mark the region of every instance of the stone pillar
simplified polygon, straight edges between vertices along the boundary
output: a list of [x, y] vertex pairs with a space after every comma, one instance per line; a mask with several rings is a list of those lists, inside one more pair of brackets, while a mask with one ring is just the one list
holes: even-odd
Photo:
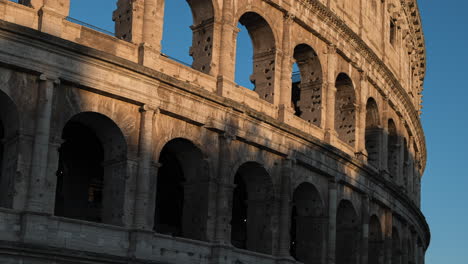
[[388, 115], [389, 101], [387, 97], [384, 97], [383, 103], [382, 106], [382, 125], [383, 131], [381, 139], [382, 139], [381, 143], [380, 154], [380, 163], [381, 173], [385, 179], [389, 180], [390, 178], [388, 168], [388, 140], [389, 136], [388, 125]]
[[152, 170], [151, 163], [153, 146], [152, 141], [153, 129], [153, 114], [159, 115], [159, 112], [156, 112], [145, 105], [140, 108], [141, 116], [139, 142], [139, 159], [137, 180], [136, 185], [134, 220], [134, 228], [146, 230], [151, 230], [153, 226], [153, 214], [150, 213], [154, 211], [148, 206], [153, 203], [149, 202], [150, 192], [156, 190], [150, 190], [151, 174]]
[[[369, 211], [369, 197], [367, 194], [363, 194], [361, 199], [362, 203], [362, 210], [361, 214], [362, 224], [362, 235], [361, 256], [361, 264], [367, 264], [368, 262], [369, 250], [369, 218], [370, 220]], [[369, 264], [373, 264], [375, 263], [371, 263]]]
[[234, 22], [234, 18], [233, 9], [234, 9], [232, 0], [224, 0], [223, 3], [221, 24], [221, 34], [220, 38], [219, 55], [219, 67], [218, 76], [222, 76], [222, 78], [231, 82], [234, 82], [234, 77], [236, 54], [236, 46], [237, 34], [239, 30]]
[[392, 241], [393, 221], [393, 214], [391, 210], [390, 209], [386, 209], [385, 213], [384, 226], [384, 263], [387, 264], [392, 264]]
[[322, 124], [324, 124], [325, 132], [325, 141], [332, 144], [337, 137], [337, 133], [335, 130], [335, 104], [336, 94], [337, 90], [335, 86], [336, 79], [337, 57], [337, 53], [335, 45], [329, 45], [327, 52], [327, 73], [326, 80], [323, 91], [324, 96], [323, 97], [325, 100], [322, 101], [323, 105], [322, 114]]
[[230, 223], [231, 217], [232, 195], [234, 187], [232, 181], [234, 180], [230, 178], [231, 174], [232, 148], [232, 143], [236, 137], [227, 133], [219, 136], [219, 156], [218, 177], [217, 181], [218, 185], [216, 210], [217, 214], [215, 236], [215, 242], [221, 244], [230, 245]]
[[293, 165], [294, 161], [290, 159], [283, 160], [281, 178], [281, 189], [280, 200], [281, 204], [280, 208], [279, 235], [278, 247], [277, 254], [280, 258], [291, 259], [290, 252], [290, 240], [291, 200], [291, 179], [293, 176]]
[[328, 197], [328, 233], [327, 260], [327, 264], [335, 264], [336, 252], [335, 253], [336, 247], [336, 229], [337, 207], [338, 200], [337, 197], [337, 183], [333, 180], [329, 181], [328, 192], [329, 190]]
[[401, 119], [400, 118], [399, 126], [398, 141], [397, 146], [398, 144], [398, 173], [397, 173], [395, 181], [398, 186], [403, 186], [404, 181], [403, 179], [404, 175], [405, 159], [404, 161], [405, 144], [405, 136], [404, 138], [405, 132], [404, 134], [405, 125], [404, 127], [405, 121]]
[[366, 150], [365, 138], [366, 130], [366, 115], [367, 113], [366, 108], [368, 89], [367, 77], [367, 73], [361, 71], [360, 80], [360, 93], [358, 97], [357, 106], [356, 112], [357, 110], [356, 131], [356, 140], [355, 149], [356, 157], [363, 161], [367, 161], [368, 154]]
[[401, 264], [408, 264], [409, 259], [408, 258], [408, 237], [409, 231], [407, 226], [403, 226], [402, 231], [403, 231], [401, 235], [402, 244], [401, 257]]
[[280, 96], [279, 103], [280, 107], [285, 110], [285, 114], [293, 114], [294, 112], [291, 105], [292, 81], [291, 82], [292, 70], [292, 62], [291, 31], [291, 25], [294, 20], [294, 16], [289, 13], [284, 16], [283, 23], [283, 34], [282, 38], [283, 54], [281, 62], [280, 92]]
[[139, 45], [139, 53], [138, 62], [145, 66], [153, 66], [160, 54], [163, 30], [164, 10], [164, 0], [118, 0], [117, 4], [117, 8], [113, 13], [113, 19], [115, 22], [115, 33], [116, 37]]
[[43, 212], [45, 208], [46, 197], [44, 192], [46, 191], [46, 183], [49, 146], [50, 130], [52, 107], [52, 103], [54, 90], [54, 86], [59, 84], [58, 79], [52, 79], [43, 74], [39, 78], [39, 87], [37, 104], [36, 109], [36, 115], [35, 133], [32, 157], [31, 160], [31, 168], [27, 202], [25, 210], [37, 212]]

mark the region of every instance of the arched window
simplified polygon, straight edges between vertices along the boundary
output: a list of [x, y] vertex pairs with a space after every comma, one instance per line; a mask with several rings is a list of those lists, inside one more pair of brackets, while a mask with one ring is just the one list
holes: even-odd
[[397, 228], [393, 227], [392, 232], [392, 264], [402, 264], [401, 261], [402, 252], [401, 245], [400, 236]]
[[[239, 20], [239, 23], [246, 28], [252, 41], [253, 49], [253, 61], [251, 65], [253, 65], [252, 72], [250, 79], [254, 86], [253, 90], [258, 93], [260, 98], [269, 102], [272, 103], [274, 99], [275, 68], [276, 62], [276, 50], [275, 39], [271, 28], [265, 19], [256, 13], [252, 12], [249, 12], [242, 15]], [[244, 62], [236, 61], [236, 71], [242, 70], [241, 69], [240, 65], [244, 66]], [[238, 50], [240, 48], [238, 44]]]
[[369, 242], [368, 250], [369, 248], [368, 255], [368, 263], [379, 264], [383, 264], [384, 256], [384, 245], [382, 228], [378, 217], [374, 215], [370, 218], [369, 225], [369, 237], [368, 244]]
[[399, 151], [398, 138], [396, 126], [393, 120], [389, 118], [388, 123], [388, 149], [387, 147], [388, 153], [388, 170], [391, 177], [393, 178], [397, 177], [399, 162], [398, 163], [399, 155]]
[[15, 177], [17, 173], [18, 147], [19, 119], [18, 111], [16, 106], [9, 96], [2, 91], [0, 91], [0, 207], [12, 208], [15, 188], [14, 185]]
[[335, 85], [337, 90], [336, 92], [335, 107], [335, 129], [338, 135], [338, 138], [347, 144], [354, 147], [355, 142], [356, 110], [356, 98], [354, 88], [352, 81], [349, 76], [341, 72], [337, 77]]
[[313, 185], [308, 183], [303, 183], [297, 187], [293, 195], [293, 206], [291, 224], [291, 230], [290, 235], [291, 239], [290, 252], [295, 259], [303, 263], [322, 263], [326, 236], [326, 227], [324, 219], [324, 207], [319, 193]]
[[309, 46], [305, 44], [301, 44], [295, 47], [293, 56], [299, 70], [298, 79], [293, 76], [292, 91], [292, 102], [296, 115], [316, 126], [320, 126], [321, 118], [322, 88], [322, 70], [320, 62], [316, 52]]
[[253, 162], [247, 162], [240, 166], [236, 173], [234, 181], [235, 187], [233, 194], [232, 206], [231, 231], [231, 244], [236, 247], [267, 254], [272, 254], [271, 203], [270, 205], [271, 198], [272, 184], [269, 176], [267, 172], [260, 164]]
[[380, 119], [377, 104], [373, 98], [369, 98], [366, 105], [366, 118], [365, 141], [365, 145], [368, 156], [368, 163], [372, 165], [376, 168], [380, 167], [379, 166], [380, 158], [380, 137], [381, 133], [380, 124]]
[[162, 52], [181, 61], [191, 64], [192, 68], [204, 73], [210, 74], [212, 69], [214, 20], [214, 9], [212, 0], [170, 0], [165, 2], [165, 11], [164, 26], [162, 44]]
[[125, 194], [126, 168], [126, 159], [127, 147], [125, 138], [117, 125], [109, 118], [98, 113], [90, 112], [85, 112], [73, 116], [66, 124], [62, 133], [63, 142], [59, 150], [59, 162], [58, 166], [55, 211], [55, 215], [82, 220], [119, 225], [123, 225]]
[[159, 159], [161, 166], [158, 171], [154, 228], [156, 232], [176, 236], [199, 240], [207, 240], [206, 229], [208, 213], [208, 183], [209, 175], [205, 165], [201, 150], [188, 140], [180, 138], [176, 138], [168, 142], [161, 151]]
[[358, 255], [359, 244], [360, 238], [360, 232], [357, 213], [352, 204], [349, 200], [342, 200], [339, 204], [337, 209], [336, 234], [336, 264], [345, 264], [356, 263]]

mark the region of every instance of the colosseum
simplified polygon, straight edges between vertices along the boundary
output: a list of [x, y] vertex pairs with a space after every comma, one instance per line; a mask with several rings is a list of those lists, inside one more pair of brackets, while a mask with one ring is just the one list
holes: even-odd
[[[425, 71], [425, 46], [417, 0], [187, 0], [193, 15], [192, 65], [188, 67], [161, 53], [164, 18], [164, 0], [116, 0], [116, 10], [109, 10], [115, 22], [115, 37], [69, 19], [70, 0], [0, 0], [0, 264], [99, 264], [120, 263], [143, 264], [274, 264], [423, 264], [431, 233], [420, 208], [420, 186], [426, 160], [425, 139], [420, 120], [421, 96]], [[254, 52], [251, 79], [255, 87], [252, 91], [235, 82], [236, 51], [239, 23], [248, 30]], [[293, 64], [300, 70], [294, 74]]]

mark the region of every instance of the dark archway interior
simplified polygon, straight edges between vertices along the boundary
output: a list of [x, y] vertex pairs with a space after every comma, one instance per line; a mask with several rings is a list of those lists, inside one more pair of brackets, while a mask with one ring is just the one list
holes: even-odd
[[[2, 183], [3, 164], [4, 148], [4, 138], [5, 134], [4, 129], [3, 122], [0, 116], [0, 183]], [[1, 206], [1, 201], [0, 204]]]
[[336, 252], [336, 264], [347, 264], [356, 263], [358, 254], [359, 247], [360, 235], [358, 223], [358, 218], [355, 210], [351, 202], [347, 200], [342, 200], [339, 205], [337, 211], [337, 215]]
[[320, 108], [322, 100], [322, 71], [319, 59], [315, 51], [309, 46], [305, 44], [299, 44], [294, 50], [293, 56], [299, 70], [299, 75], [292, 78], [292, 104], [295, 110], [295, 114], [308, 122], [320, 127], [321, 113]]
[[104, 175], [104, 169], [103, 165], [104, 157], [104, 150], [102, 144], [93, 130], [87, 126], [77, 121], [69, 121], [64, 128], [62, 137], [64, 141], [59, 150], [59, 167], [57, 173], [57, 183], [55, 215], [71, 218], [97, 222], [103, 222], [102, 216]]
[[324, 210], [321, 198], [316, 188], [312, 184], [306, 183], [302, 183], [295, 191], [293, 195], [293, 204], [290, 235], [291, 239], [290, 251], [291, 255], [297, 260], [304, 263], [321, 263], [323, 255], [325, 234], [326, 227], [324, 219]]
[[18, 148], [19, 146], [18, 142], [19, 130], [19, 114], [16, 105], [8, 95], [2, 91], [0, 91], [0, 207], [11, 208], [13, 207], [13, 200], [15, 193], [14, 183], [18, 170]]
[[207, 168], [203, 166], [204, 162], [201, 150], [191, 142], [185, 139], [178, 138], [170, 141], [164, 147], [161, 152], [159, 160], [161, 166], [158, 173], [156, 199], [156, 205], [154, 218], [155, 222], [155, 232], [199, 240], [207, 240], [207, 231], [208, 207], [209, 201], [208, 190], [209, 180]]
[[377, 216], [373, 216], [370, 218], [369, 227], [369, 244], [368, 259], [369, 263], [378, 264], [383, 264], [383, 255], [384, 251], [383, 236], [381, 225], [379, 220]]
[[[242, 15], [239, 20], [240, 24], [246, 27], [247, 30], [251, 39], [254, 51], [253, 54], [253, 72], [249, 80], [254, 84], [254, 90], [259, 94], [260, 98], [269, 102], [273, 102], [275, 74], [276, 48], [275, 39], [272, 30], [267, 21], [262, 17], [256, 13], [252, 12], [249, 12]], [[237, 66], [244, 65], [238, 62], [237, 61]]]
[[184, 196], [184, 189], [183, 185], [185, 180], [182, 168], [177, 158], [176, 154], [165, 148], [162, 152], [159, 161], [162, 165], [159, 169], [158, 174], [156, 202], [155, 219], [155, 231], [159, 233], [169, 234], [176, 236], [182, 236], [182, 220]]
[[354, 146], [355, 140], [356, 114], [356, 98], [354, 88], [352, 81], [349, 76], [344, 73], [340, 73], [337, 78], [335, 84], [337, 91], [336, 90], [335, 107], [335, 129], [338, 135], [338, 138], [350, 146]]
[[127, 146], [126, 141], [119, 127], [109, 118], [101, 114], [93, 112], [82, 112], [72, 117], [65, 125], [62, 132], [63, 142], [59, 149], [59, 160], [58, 169], [56, 173], [57, 177], [55, 215], [77, 219], [116, 225], [123, 225], [127, 166], [126, 161]]
[[262, 166], [257, 163], [251, 162], [247, 162], [239, 168], [235, 176], [234, 182], [236, 186], [233, 193], [231, 227], [231, 243], [236, 247], [267, 254], [272, 254], [272, 249], [271, 245], [272, 233], [270, 220], [271, 210], [270, 206], [271, 190], [271, 184], [268, 173]]
[[380, 154], [380, 139], [381, 133], [380, 124], [379, 120], [380, 120], [377, 104], [373, 98], [369, 98], [367, 102], [366, 109], [366, 118], [365, 141], [365, 145], [368, 156], [368, 163], [372, 165], [376, 168], [378, 168], [380, 162], [379, 158]]

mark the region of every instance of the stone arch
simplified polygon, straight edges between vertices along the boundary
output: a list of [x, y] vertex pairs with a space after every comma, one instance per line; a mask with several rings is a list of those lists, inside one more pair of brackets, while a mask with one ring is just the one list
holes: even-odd
[[274, 33], [270, 25], [265, 18], [255, 12], [249, 12], [244, 13], [238, 20], [240, 24], [246, 27], [252, 42], [253, 50], [253, 58], [252, 75], [250, 76], [250, 80], [254, 85], [254, 89], [258, 94], [260, 98], [271, 103], [273, 102], [274, 96], [275, 73], [276, 57], [276, 42]]
[[272, 254], [272, 232], [271, 219], [272, 183], [269, 174], [261, 164], [254, 162], [246, 162], [238, 168], [234, 181], [235, 187], [233, 192], [231, 226], [231, 241], [232, 245], [238, 248], [244, 249], [267, 254]]
[[117, 225], [123, 225], [127, 159], [127, 142], [119, 127], [109, 118], [102, 114], [94, 112], [82, 112], [73, 116], [65, 125], [62, 131], [62, 139], [64, 140], [59, 149], [59, 161], [57, 173], [57, 181], [55, 205], [55, 215], [71, 218]]
[[9, 95], [0, 90], [0, 207], [12, 208], [15, 189], [14, 185], [17, 168], [18, 155], [19, 151], [18, 140], [20, 125], [19, 114], [17, 106], [9, 96]]
[[204, 165], [203, 152], [192, 142], [183, 138], [175, 138], [170, 141], [163, 147], [159, 156], [159, 162], [161, 166], [158, 171], [156, 197], [156, 206], [154, 217], [154, 228], [156, 232], [198, 240], [207, 240], [207, 234], [208, 200], [209, 174]]
[[347, 144], [354, 147], [355, 141], [356, 115], [356, 96], [354, 87], [353, 83], [351, 79], [348, 75], [344, 73], [340, 73], [337, 77], [335, 84], [336, 89], [335, 106], [335, 130], [338, 134], [338, 138]]
[[336, 264], [352, 264], [357, 263], [359, 251], [360, 232], [357, 212], [356, 211], [351, 201], [347, 200], [341, 200], [337, 208], [336, 231]]
[[366, 106], [366, 116], [365, 139], [365, 145], [368, 157], [368, 163], [374, 166], [374, 167], [378, 168], [380, 163], [380, 143], [381, 139], [380, 137], [381, 133], [380, 122], [380, 117], [378, 107], [376, 101], [372, 97], [368, 99]]
[[292, 85], [292, 105], [295, 111], [295, 114], [308, 122], [317, 126], [320, 126], [321, 122], [321, 114], [322, 92], [323, 77], [322, 68], [318, 55], [313, 48], [306, 44], [299, 44], [294, 48], [293, 57], [299, 69], [299, 76], [298, 81], [293, 74]]
[[400, 233], [396, 227], [393, 227], [392, 230], [392, 264], [402, 264], [402, 258], [401, 260], [402, 254], [402, 247], [400, 237]]
[[397, 128], [393, 119], [389, 119], [388, 122], [388, 137], [387, 146], [388, 154], [387, 161], [388, 171], [391, 177], [395, 178], [397, 177], [399, 162], [398, 163], [399, 155], [399, 150], [398, 139]]
[[325, 209], [319, 193], [315, 186], [309, 183], [301, 183], [295, 190], [293, 194], [293, 199], [290, 236], [291, 237], [290, 250], [291, 255], [297, 260], [303, 263], [322, 263], [324, 256], [325, 245], [324, 243], [326, 236], [326, 228]]
[[379, 218], [375, 215], [370, 217], [369, 224], [369, 237], [368, 244], [369, 242], [368, 251], [368, 262], [374, 264], [383, 264], [384, 256], [384, 242], [382, 228]]

